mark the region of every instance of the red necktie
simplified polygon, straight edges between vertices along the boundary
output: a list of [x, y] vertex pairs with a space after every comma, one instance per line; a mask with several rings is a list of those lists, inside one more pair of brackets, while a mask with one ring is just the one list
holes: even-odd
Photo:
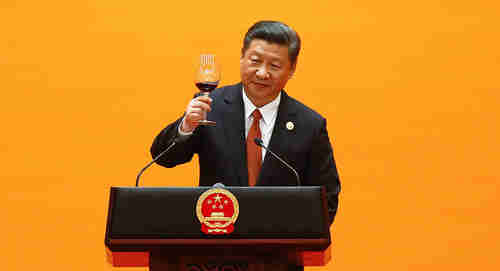
[[259, 110], [255, 109], [252, 114], [253, 117], [253, 121], [248, 134], [246, 142], [247, 152], [248, 181], [249, 186], [255, 186], [257, 182], [257, 178], [258, 178], [262, 163], [262, 151], [258, 145], [254, 141], [255, 138], [261, 138], [261, 134], [260, 127], [259, 123], [262, 116]]

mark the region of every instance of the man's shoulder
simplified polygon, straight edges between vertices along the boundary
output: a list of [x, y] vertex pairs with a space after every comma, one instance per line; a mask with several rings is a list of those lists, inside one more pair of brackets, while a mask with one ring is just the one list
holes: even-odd
[[228, 85], [220, 87], [214, 90], [211, 94], [211, 96], [215, 97], [224, 96], [232, 96], [238, 93], [238, 91], [242, 91], [242, 87], [241, 83], [237, 83], [237, 84]]
[[319, 113], [313, 109], [296, 99], [292, 97], [285, 93], [286, 100], [288, 104], [288, 106], [292, 109], [299, 115], [307, 118], [308, 120], [321, 122], [325, 120], [325, 118]]

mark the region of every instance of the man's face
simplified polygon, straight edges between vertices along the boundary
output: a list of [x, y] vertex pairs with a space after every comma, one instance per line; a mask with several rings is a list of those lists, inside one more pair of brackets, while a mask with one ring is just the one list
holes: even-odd
[[245, 89], [246, 94], [254, 104], [255, 106], [260, 107], [272, 101], [284, 87], [293, 74], [295, 67], [291, 63], [288, 56], [288, 47], [258, 39], [252, 40], [240, 61], [240, 70], [242, 83]]

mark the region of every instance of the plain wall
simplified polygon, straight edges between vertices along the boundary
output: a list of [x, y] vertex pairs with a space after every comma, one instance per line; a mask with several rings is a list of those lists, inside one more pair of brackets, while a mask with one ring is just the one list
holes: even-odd
[[[308, 270], [498, 270], [499, 228], [499, 181], [500, 53], [500, 4], [495, 1], [424, 0], [420, 1], [261, 1], [119, 1], [115, 0], [29, 1], [2, 0], [0, 4], [1, 174], [2, 187], [0, 200], [2, 244], [0, 250], [3, 270], [113, 270], [105, 261], [104, 236], [109, 188], [113, 186], [133, 186], [137, 172], [150, 160], [149, 147], [155, 135], [166, 125], [180, 116], [196, 89], [193, 83], [195, 64], [201, 52], [216, 53], [222, 66], [222, 85], [239, 82], [239, 57], [244, 33], [258, 19], [282, 20], [296, 29], [304, 40], [296, 74], [286, 87], [288, 93], [323, 114], [328, 120], [328, 128], [343, 186], [338, 216], [332, 228], [334, 242], [332, 262], [325, 268], [312, 268]], [[198, 169], [195, 158], [191, 163], [171, 169], [155, 166], [143, 175], [144, 186], [197, 186]]]

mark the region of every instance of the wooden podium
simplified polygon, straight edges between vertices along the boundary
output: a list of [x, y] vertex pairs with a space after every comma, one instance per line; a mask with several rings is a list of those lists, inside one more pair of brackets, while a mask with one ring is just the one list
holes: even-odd
[[149, 267], [151, 271], [203, 270], [199, 265], [230, 265], [243, 268], [219, 268], [219, 270], [288, 270], [280, 268], [288, 265], [317, 266], [326, 265], [331, 257], [330, 246], [331, 242], [329, 228], [325, 188], [316, 186], [302, 186], [298, 187], [224, 187], [237, 201], [238, 216], [234, 224], [233, 232], [226, 234], [207, 234], [202, 231], [202, 224], [199, 220], [200, 210], [197, 206], [200, 196], [211, 193], [213, 187], [195, 187], [191, 188], [171, 187], [111, 187], [105, 242], [108, 260], [114, 267], [140, 266]]

